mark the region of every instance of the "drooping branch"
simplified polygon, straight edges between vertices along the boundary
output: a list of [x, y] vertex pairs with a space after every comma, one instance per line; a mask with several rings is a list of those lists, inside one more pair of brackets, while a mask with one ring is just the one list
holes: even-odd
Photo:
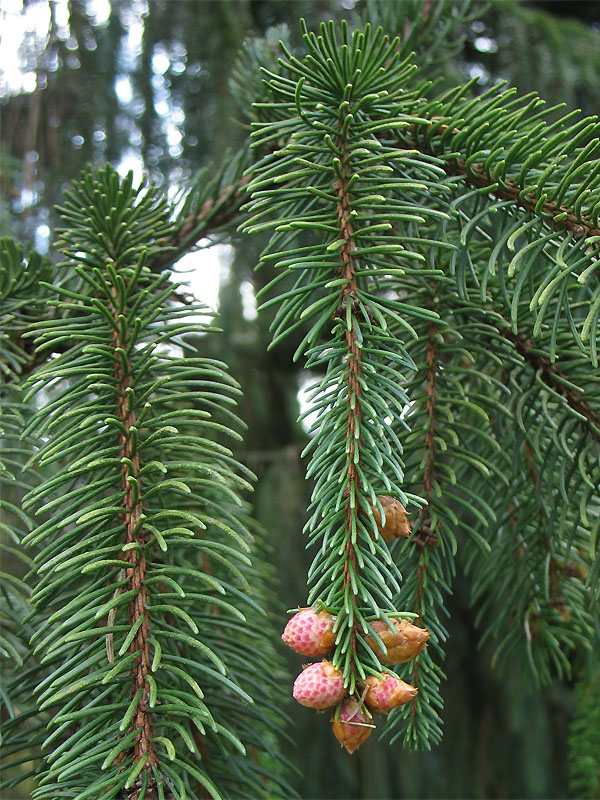
[[[440, 542], [436, 531], [432, 531], [430, 510], [433, 494], [433, 484], [436, 474], [435, 460], [436, 456], [435, 436], [437, 423], [437, 415], [436, 411], [438, 362], [437, 355], [438, 344], [437, 337], [438, 327], [434, 322], [430, 322], [427, 329], [425, 390], [426, 398], [425, 404], [428, 421], [428, 425], [425, 435], [425, 446], [426, 454], [423, 478], [423, 495], [426, 503], [421, 512], [421, 521], [410, 541], [420, 549], [418, 559], [414, 610], [420, 623], [422, 623], [428, 556], [427, 549], [439, 547]], [[419, 656], [412, 661], [410, 684], [419, 687]], [[418, 703], [414, 697], [409, 711], [414, 725], [418, 714]], [[435, 283], [431, 283], [430, 306], [435, 311], [434, 297], [436, 290]]]

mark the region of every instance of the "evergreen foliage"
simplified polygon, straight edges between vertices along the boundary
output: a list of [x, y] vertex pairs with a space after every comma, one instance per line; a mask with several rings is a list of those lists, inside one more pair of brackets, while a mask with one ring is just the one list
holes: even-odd
[[570, 763], [571, 773], [571, 786], [576, 797], [585, 798], [597, 796], [600, 789], [600, 771], [598, 767], [598, 749], [600, 745], [600, 672], [598, 668], [598, 651], [589, 658], [588, 669], [576, 685], [577, 708], [578, 712], [571, 725], [569, 744], [572, 755]]
[[[3, 768], [27, 763], [43, 729], [43, 724], [24, 677], [28, 675], [34, 664], [29, 641], [35, 630], [30, 619], [30, 585], [24, 578], [32, 563], [31, 556], [21, 547], [22, 539], [34, 528], [31, 516], [22, 509], [23, 496], [41, 479], [37, 470], [22, 470], [23, 464], [33, 453], [33, 441], [21, 439], [21, 432], [31, 417], [32, 407], [23, 402], [18, 388], [21, 375], [32, 359], [22, 338], [31, 323], [45, 314], [45, 292], [39, 281], [50, 277], [49, 265], [36, 252], [25, 253], [24, 248], [4, 237], [0, 241], [0, 298], [2, 331], [0, 335], [2, 382], [0, 386], [0, 506], [2, 514], [0, 549], [2, 564], [0, 596], [0, 701]], [[17, 782], [27, 777], [27, 768], [17, 775]]]
[[67, 225], [59, 243], [68, 259], [60, 268], [63, 280], [42, 286], [56, 295], [54, 317], [31, 325], [37, 348], [61, 353], [36, 370], [25, 384], [24, 402], [37, 396], [38, 408], [21, 435], [35, 435], [40, 443], [29, 463], [58, 467], [24, 497], [24, 509], [44, 519], [22, 541], [35, 549], [31, 667], [20, 691], [34, 694], [39, 711], [49, 715], [42, 747], [47, 756], [34, 797], [139, 797], [258, 796], [291, 795], [282, 775], [273, 734], [284, 722], [275, 702], [280, 681], [278, 659], [263, 634], [264, 612], [257, 601], [269, 576], [249, 559], [253, 538], [240, 492], [250, 489], [251, 474], [238, 463], [221, 439], [240, 439], [240, 423], [231, 410], [239, 389], [222, 363], [201, 356], [185, 339], [188, 332], [210, 333], [193, 314], [207, 309], [171, 301], [175, 285], [149, 271], [145, 261], [165, 250], [169, 209], [154, 188], [133, 187], [131, 174], [122, 183], [109, 167], [95, 176], [88, 172], [69, 194], [61, 212]]
[[[280, 304], [273, 325], [273, 345], [305, 323], [309, 329], [295, 354], [307, 356], [306, 367], [326, 370], [311, 396], [316, 412], [307, 473], [314, 481], [308, 544], [318, 544], [309, 575], [309, 603], [319, 602], [336, 616], [334, 663], [342, 667], [351, 694], [359, 677], [378, 667], [361, 648], [361, 635], [371, 631], [368, 614], [383, 619], [399, 610], [416, 613], [432, 635], [433, 647], [403, 671], [420, 690], [418, 700], [391, 715], [386, 729], [409, 744], [429, 746], [440, 739], [440, 647], [447, 635], [440, 617], [454, 571], [453, 557], [464, 550], [467, 566], [478, 565], [472, 589], [490, 636], [499, 638], [499, 662], [527, 652], [534, 675], [541, 680], [570, 671], [569, 652], [592, 646], [597, 593], [595, 544], [598, 521], [599, 450], [598, 371], [600, 162], [597, 118], [553, 117], [536, 94], [519, 98], [499, 85], [473, 99], [468, 85], [437, 95], [380, 29], [350, 32], [344, 24], [338, 40], [333, 24], [322, 26], [318, 36], [304, 31], [306, 54], [301, 60], [285, 49], [277, 72], [263, 68], [269, 96], [255, 103], [254, 146], [259, 156], [251, 168], [248, 232], [274, 231], [260, 263], [273, 261], [280, 271], [269, 288], [293, 274], [293, 287], [263, 305]], [[396, 551], [404, 579], [393, 604], [389, 595], [399, 587], [385, 544], [372, 535], [371, 509], [385, 490], [410, 505], [416, 516], [412, 538]], [[310, 230], [312, 243], [300, 245], [299, 231]]]
[[[282, 756], [288, 679], [273, 643], [278, 635], [270, 551], [246, 501], [255, 477], [235, 456], [244, 426], [232, 410], [242, 391], [209, 344], [217, 334], [206, 307], [183, 296], [168, 269], [203, 238], [219, 243], [239, 223], [242, 233], [269, 236], [258, 266], [269, 278], [259, 293], [263, 314], [272, 314], [270, 349], [293, 341], [294, 359], [313, 375], [306, 474], [312, 491], [304, 537], [312, 559], [307, 578], [307, 603], [335, 616], [332, 662], [342, 673], [347, 693], [362, 701], [364, 679], [385, 669], [366, 637], [382, 642], [376, 621], [412, 620], [430, 633], [429, 646], [395, 672], [420, 691], [380, 726], [391, 747], [430, 748], [442, 741], [448, 597], [466, 574], [482, 643], [493, 648], [493, 666], [530, 676], [535, 683], [576, 680], [577, 707], [570, 731], [572, 789], [577, 797], [592, 797], [598, 788], [598, 707], [600, 475], [600, 144], [598, 119], [546, 105], [534, 91], [521, 96], [501, 83], [479, 92], [474, 80], [451, 88], [435, 80], [436, 70], [459, 50], [474, 7], [469, 2], [411, 3], [367, 2], [360, 25], [326, 23], [314, 34], [303, 23], [301, 52], [283, 27], [249, 46], [238, 62], [233, 89], [251, 134], [237, 155], [199, 173], [172, 207], [157, 188], [120, 178], [112, 167], [85, 172], [66, 195], [57, 247], [67, 260], [54, 266], [7, 239], [0, 241], [2, 308], [2, 468], [3, 554], [24, 564], [5, 580], [1, 594], [3, 792], [29, 779], [33, 798], [246, 798], [295, 796], [290, 765]], [[408, 509], [412, 532], [390, 544], [380, 535], [381, 495], [392, 495]]]

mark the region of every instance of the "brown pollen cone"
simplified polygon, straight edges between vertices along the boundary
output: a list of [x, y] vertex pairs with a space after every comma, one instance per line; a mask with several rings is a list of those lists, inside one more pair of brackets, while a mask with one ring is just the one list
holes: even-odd
[[340, 743], [351, 755], [365, 743], [375, 726], [368, 710], [352, 697], [347, 697], [343, 702], [337, 723], [333, 714], [332, 718], [332, 731]]
[[398, 538], [406, 538], [410, 536], [411, 528], [407, 515], [406, 510], [399, 500], [387, 495], [379, 495], [377, 498], [383, 509], [385, 516], [385, 525], [382, 525], [382, 517], [378, 509], [374, 506], [372, 509], [373, 516], [380, 534], [386, 542], [390, 542]]
[[382, 664], [393, 665], [406, 662], [415, 657], [426, 647], [430, 634], [426, 629], [416, 626], [404, 619], [400, 620], [393, 619], [394, 632], [391, 630], [385, 622], [379, 620], [372, 623], [372, 627], [382, 640], [387, 649], [387, 653], [383, 652], [379, 645], [373, 637], [366, 637], [365, 642], [374, 652]]

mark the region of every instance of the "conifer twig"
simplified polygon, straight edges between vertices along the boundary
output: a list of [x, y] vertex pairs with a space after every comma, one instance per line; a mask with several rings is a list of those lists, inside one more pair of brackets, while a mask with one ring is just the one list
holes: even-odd
[[[570, 231], [576, 239], [600, 236], [600, 228], [595, 227], [592, 222], [583, 215], [579, 217], [566, 205], [557, 206], [550, 201], [546, 201], [540, 209], [546, 224], [558, 231]], [[457, 159], [453, 162], [446, 162], [444, 168], [449, 175], [458, 175], [475, 188], [493, 187], [494, 183], [486, 174], [482, 165], [476, 163], [468, 167], [463, 159]], [[539, 214], [536, 210], [538, 199], [531, 191], [523, 197], [521, 189], [515, 181], [506, 177], [503, 181], [505, 185], [490, 189], [490, 193], [502, 200], [511, 200], [517, 205], [529, 212]], [[566, 218], [560, 218], [562, 214], [566, 214]]]
[[[427, 503], [422, 510], [423, 516], [420, 526], [411, 539], [421, 550], [418, 558], [417, 575], [417, 587], [414, 610], [417, 614], [418, 621], [422, 623], [423, 607], [423, 599], [425, 591], [425, 578], [427, 566], [426, 548], [438, 547], [440, 543], [436, 532], [431, 530], [431, 520], [429, 513], [435, 476], [435, 456], [436, 452], [435, 437], [437, 418], [435, 405], [437, 396], [437, 336], [438, 326], [433, 322], [428, 322], [426, 356], [427, 368], [425, 382], [426, 406], [428, 425], [425, 437], [426, 463], [423, 478], [423, 495]], [[412, 662], [411, 685], [419, 687], [419, 655]], [[410, 712], [414, 725], [418, 710], [417, 698], [412, 698]], [[437, 287], [432, 282], [429, 306], [435, 311], [434, 295]]]
[[[360, 448], [360, 439], [355, 436], [357, 427], [360, 427], [361, 413], [360, 397], [362, 392], [360, 381], [362, 370], [361, 363], [362, 353], [356, 342], [356, 334], [353, 327], [349, 330], [346, 326], [345, 338], [348, 354], [348, 370], [346, 378], [348, 387], [347, 402], [347, 420], [346, 439], [348, 450], [346, 480], [346, 501], [344, 518], [346, 531], [346, 537], [344, 575], [344, 589], [352, 592], [350, 570], [356, 571], [357, 561], [355, 550], [352, 541], [353, 517], [356, 513], [356, 503], [352, 497], [356, 487], [360, 485], [355, 459], [355, 451]], [[347, 143], [340, 133], [338, 142], [341, 152], [341, 177], [336, 181], [337, 201], [337, 214], [344, 243], [340, 249], [342, 262], [339, 273], [345, 280], [340, 299], [340, 309], [345, 309], [348, 296], [353, 312], [355, 308], [356, 281], [355, 276], [356, 268], [352, 252], [354, 248], [350, 198], [348, 188], [348, 156]], [[354, 629], [351, 634], [351, 650], [353, 654], [356, 650], [356, 634]], [[352, 400], [353, 396], [356, 400], [353, 407]]]
[[[425, 382], [426, 402], [426, 408], [429, 422], [425, 437], [426, 463], [423, 479], [423, 495], [427, 503], [422, 510], [422, 520], [419, 528], [412, 537], [412, 541], [421, 548], [439, 546], [439, 540], [436, 532], [431, 531], [431, 519], [428, 513], [432, 498], [433, 484], [435, 477], [435, 436], [437, 420], [435, 404], [437, 395], [436, 375], [437, 371], [437, 342], [436, 335], [439, 327], [433, 322], [429, 322], [427, 329], [427, 345], [426, 352], [427, 370]], [[432, 292], [429, 305], [434, 310], [434, 295], [437, 287], [432, 282], [431, 287]], [[419, 564], [419, 577], [421, 572], [422, 563]]]
[[[115, 370], [118, 395], [118, 414], [125, 431], [119, 433], [122, 464], [122, 481], [126, 542], [129, 547], [122, 557], [131, 563], [131, 568], [126, 570], [130, 588], [137, 592], [129, 604], [129, 621], [132, 626], [139, 624], [136, 634], [130, 646], [130, 653], [139, 652], [132, 669], [132, 699], [142, 690], [131, 725], [132, 730], [138, 730], [135, 740], [134, 763], [147, 758], [144, 766], [151, 786], [156, 783], [151, 770], [157, 761], [152, 732], [152, 718], [149, 708], [149, 689], [147, 679], [150, 674], [149, 619], [147, 608], [147, 599], [145, 541], [143, 526], [141, 520], [143, 510], [139, 452], [132, 442], [132, 437], [137, 434], [135, 409], [130, 398], [132, 388], [127, 359], [128, 342], [121, 340], [119, 320], [117, 291], [112, 287], [113, 305], [111, 310], [115, 321], [113, 340], [115, 352]], [[130, 800], [137, 798], [137, 790], [130, 795]], [[137, 623], [142, 616], [142, 623]]]
[[222, 189], [216, 197], [209, 197], [203, 204], [200, 209], [190, 214], [177, 226], [171, 239], [168, 244], [172, 248], [171, 252], [162, 253], [149, 262], [150, 268], [154, 271], [159, 271], [173, 262], [173, 251], [179, 251], [183, 248], [187, 251], [191, 250], [198, 241], [233, 221], [240, 212], [240, 208], [246, 198], [245, 193], [245, 186], [251, 179], [252, 175], [248, 174], [241, 177], [238, 183], [229, 185]]

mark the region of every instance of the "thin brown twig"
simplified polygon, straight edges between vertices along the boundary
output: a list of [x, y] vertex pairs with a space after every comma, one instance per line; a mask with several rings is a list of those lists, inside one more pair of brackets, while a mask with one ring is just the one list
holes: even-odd
[[[348, 445], [346, 476], [346, 488], [345, 523], [346, 537], [344, 575], [344, 590], [351, 584], [351, 570], [356, 570], [357, 559], [352, 539], [353, 517], [356, 513], [356, 505], [352, 494], [360, 484], [358, 472], [354, 459], [355, 453], [360, 444], [355, 434], [361, 419], [361, 405], [359, 399], [362, 393], [360, 382], [362, 352], [357, 343], [354, 328], [345, 332], [348, 354], [346, 378], [347, 384], [347, 415], [346, 438]], [[340, 274], [345, 280], [340, 299], [340, 314], [344, 314], [348, 300], [354, 309], [357, 288], [355, 275], [356, 269], [353, 253], [355, 246], [353, 240], [353, 229], [351, 219], [351, 200], [348, 188], [348, 154], [347, 143], [340, 133], [338, 144], [341, 151], [341, 177], [336, 181], [337, 203], [337, 213], [341, 234], [344, 242], [340, 249], [341, 259]], [[351, 633], [351, 651], [353, 655], [356, 650], [356, 633], [354, 628]]]
[[240, 212], [240, 208], [246, 198], [245, 189], [246, 184], [251, 180], [252, 175], [246, 175], [241, 177], [237, 184], [229, 185], [221, 190], [217, 196], [208, 198], [200, 209], [188, 215], [177, 227], [172, 237], [167, 243], [171, 249], [152, 260], [149, 267], [154, 271], [159, 271], [173, 262], [173, 253], [180, 255], [184, 248], [189, 251], [201, 238], [206, 237], [234, 221]]
[[[126, 569], [129, 589], [138, 591], [128, 607], [129, 624], [133, 626], [142, 616], [142, 622], [130, 646], [130, 653], [137, 653], [132, 671], [131, 695], [133, 699], [141, 688], [141, 695], [131, 725], [132, 730], [138, 730], [134, 747], [134, 763], [146, 757], [144, 768], [147, 772], [149, 790], [155, 789], [155, 778], [150, 768], [158, 762], [153, 742], [152, 717], [149, 707], [149, 687], [147, 679], [151, 672], [149, 644], [149, 618], [147, 607], [145, 532], [140, 520], [143, 510], [139, 452], [132, 444], [133, 430], [137, 423], [135, 409], [129, 397], [132, 380], [129, 370], [125, 369], [118, 355], [119, 351], [127, 352], [127, 341], [121, 340], [119, 321], [119, 309], [116, 289], [113, 289], [112, 311], [116, 326], [113, 332], [113, 344], [115, 351], [115, 373], [118, 392], [118, 416], [124, 427], [124, 432], [119, 432], [119, 439], [122, 461], [122, 482], [125, 531], [125, 544], [134, 546], [122, 553], [122, 557], [132, 565]], [[137, 800], [139, 780], [129, 796], [129, 800]]]
[[[558, 231], [568, 231], [573, 233], [575, 239], [579, 239], [594, 236], [600, 236], [600, 228], [595, 227], [591, 221], [582, 216], [578, 218], [570, 208], [564, 205], [558, 206], [550, 201], [545, 202], [540, 211], [536, 211], [538, 199], [532, 191], [523, 197], [521, 189], [515, 181], [509, 178], [505, 178], [502, 186], [490, 189], [490, 193], [501, 199], [511, 200], [518, 206], [531, 213], [543, 216], [544, 223]], [[460, 175], [468, 183], [476, 188], [492, 187], [496, 182], [489, 178], [480, 164], [474, 164], [468, 169], [464, 160], [458, 159], [454, 162], [445, 164], [444, 168], [449, 175]], [[555, 217], [564, 214], [568, 215], [563, 219]]]

